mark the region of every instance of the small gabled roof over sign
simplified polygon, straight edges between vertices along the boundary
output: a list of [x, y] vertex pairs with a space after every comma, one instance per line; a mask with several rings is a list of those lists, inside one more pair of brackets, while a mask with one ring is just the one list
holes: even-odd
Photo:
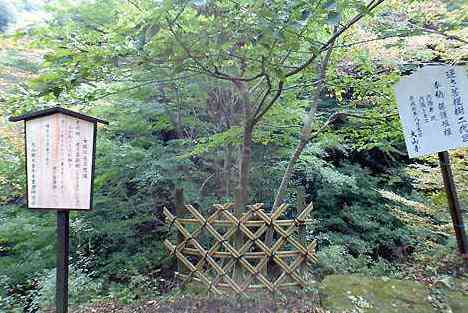
[[70, 116], [90, 122], [95, 123], [109, 124], [107, 121], [86, 115], [73, 111], [60, 107], [55, 107], [51, 108], [27, 113], [19, 116], [9, 118], [9, 121], [14, 122], [25, 120], [25, 121], [50, 115], [57, 113], [61, 113]]

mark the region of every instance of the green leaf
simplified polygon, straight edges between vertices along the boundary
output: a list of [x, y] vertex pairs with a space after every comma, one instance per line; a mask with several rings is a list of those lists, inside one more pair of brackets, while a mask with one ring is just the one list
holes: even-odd
[[178, 62], [174, 67], [174, 73], [178, 74], [179, 73], [183, 72], [184, 70], [184, 64], [182, 62]]

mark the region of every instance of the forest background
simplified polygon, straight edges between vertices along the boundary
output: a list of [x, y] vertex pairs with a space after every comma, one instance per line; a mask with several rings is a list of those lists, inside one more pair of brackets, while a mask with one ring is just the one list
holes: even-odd
[[[417, 280], [428, 283], [456, 275], [462, 261], [455, 255], [456, 247], [436, 157], [408, 159], [392, 87], [399, 79], [425, 64], [465, 64], [468, 59], [468, 4], [464, 1], [312, 1], [290, 0], [264, 1], [245, 0], [199, 1], [106, 0], [98, 1], [22, 1], [0, 1], [0, 146], [0, 308], [7, 312], [37, 312], [53, 302], [55, 271], [55, 214], [32, 212], [25, 208], [24, 148], [21, 127], [7, 122], [8, 116], [57, 105], [109, 120], [111, 124], [98, 130], [94, 211], [71, 215], [72, 256], [71, 301], [75, 305], [109, 298], [128, 303], [158, 297], [173, 289], [174, 258], [168, 257], [161, 242], [175, 233], [165, 225], [161, 209], [174, 207], [174, 188], [183, 188], [186, 201], [208, 212], [214, 203], [235, 202], [239, 211], [249, 204], [261, 202], [270, 210], [285, 201], [295, 207], [298, 192], [305, 191], [306, 201], [314, 203], [313, 224], [307, 228], [307, 239], [317, 241], [319, 262], [310, 268], [317, 281], [332, 273], [355, 273]], [[467, 149], [451, 151], [455, 175], [463, 207], [468, 207]]]

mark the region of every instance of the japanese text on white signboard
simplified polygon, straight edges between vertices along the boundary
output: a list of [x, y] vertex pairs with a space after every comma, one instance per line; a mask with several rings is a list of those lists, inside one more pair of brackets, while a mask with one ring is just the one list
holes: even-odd
[[467, 73], [463, 67], [442, 66], [426, 66], [415, 73], [401, 80], [395, 88], [400, 117], [402, 124], [409, 157], [417, 157], [455, 148], [468, 146], [468, 78]]
[[33, 208], [62, 209], [79, 209], [83, 210], [90, 209], [94, 132], [95, 124], [87, 121], [58, 113], [51, 115], [26, 121], [26, 142], [28, 185], [28, 207]]

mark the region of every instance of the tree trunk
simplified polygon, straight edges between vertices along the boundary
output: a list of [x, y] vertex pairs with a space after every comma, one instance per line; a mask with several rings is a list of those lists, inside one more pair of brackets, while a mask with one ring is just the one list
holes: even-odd
[[[283, 201], [283, 196], [285, 193], [294, 170], [297, 161], [305, 147], [307, 142], [307, 138], [301, 138], [301, 139], [292, 156], [289, 161], [285, 172], [282, 179], [281, 184], [277, 192], [273, 206], [273, 211], [281, 205]], [[271, 228], [267, 230], [265, 237], [265, 242], [267, 246], [271, 246], [273, 239], [273, 229]]]
[[[310, 109], [305, 118], [299, 143], [289, 161], [281, 182], [276, 194], [272, 210], [276, 210], [281, 204], [282, 202], [293, 173], [297, 162], [305, 147], [311, 138], [311, 135], [313, 123], [320, 99], [320, 95], [323, 89], [326, 76], [326, 72], [332, 51], [334, 42], [333, 40], [332, 45], [326, 54], [319, 67], [319, 78], [315, 94], [311, 103]], [[265, 243], [268, 247], [272, 245], [273, 237], [273, 229], [269, 228], [265, 236]]]
[[285, 193], [289, 183], [297, 161], [302, 153], [306, 145], [311, 138], [311, 134], [313, 123], [320, 99], [320, 95], [324, 87], [327, 69], [333, 49], [334, 41], [332, 41], [331, 45], [319, 66], [319, 74], [316, 91], [311, 103], [310, 109], [305, 117], [301, 135], [300, 141], [290, 159], [286, 170], [283, 176], [281, 184], [276, 194], [273, 209], [274, 210], [280, 205], [283, 200], [284, 193]]
[[283, 196], [286, 192], [289, 182], [294, 170], [296, 163], [304, 149], [308, 140], [308, 139], [302, 137], [294, 152], [288, 163], [286, 170], [284, 174], [280, 185], [277, 192], [273, 206], [273, 210], [279, 207], [283, 201]]
[[239, 217], [241, 212], [244, 211], [245, 207], [248, 203], [249, 199], [249, 194], [248, 190], [249, 184], [249, 175], [251, 159], [252, 145], [252, 140], [253, 126], [251, 122], [247, 121], [244, 127], [243, 137], [243, 141], [241, 149], [240, 161], [239, 166], [239, 178], [238, 191], [239, 193], [236, 205], [237, 215]]
[[242, 104], [244, 125], [243, 130], [243, 140], [241, 148], [239, 164], [239, 177], [237, 201], [236, 202], [236, 214], [239, 218], [242, 211], [243, 212], [249, 200], [249, 194], [248, 190], [249, 184], [249, 176], [251, 159], [252, 143], [253, 131], [255, 123], [251, 117], [251, 111], [248, 86], [245, 82], [235, 81], [234, 83], [240, 94]]
[[[239, 163], [239, 179], [234, 207], [234, 213], [236, 217], [240, 219], [249, 201], [249, 175], [251, 164], [253, 131], [255, 123], [251, 117], [250, 98], [248, 89], [248, 85], [244, 82], [235, 81], [234, 83], [238, 90], [241, 96], [242, 101], [243, 117], [244, 124], [243, 131], [243, 142], [240, 150]], [[237, 250], [243, 245], [243, 233], [238, 229], [235, 236], [234, 244]], [[237, 264], [233, 271], [233, 276], [236, 281], [241, 281], [243, 274], [242, 268]]]
[[225, 197], [229, 197], [231, 193], [231, 169], [232, 161], [231, 163], [232, 155], [232, 146], [228, 144], [224, 148], [224, 157], [223, 172], [224, 178], [223, 176], [224, 184], [224, 193]]

